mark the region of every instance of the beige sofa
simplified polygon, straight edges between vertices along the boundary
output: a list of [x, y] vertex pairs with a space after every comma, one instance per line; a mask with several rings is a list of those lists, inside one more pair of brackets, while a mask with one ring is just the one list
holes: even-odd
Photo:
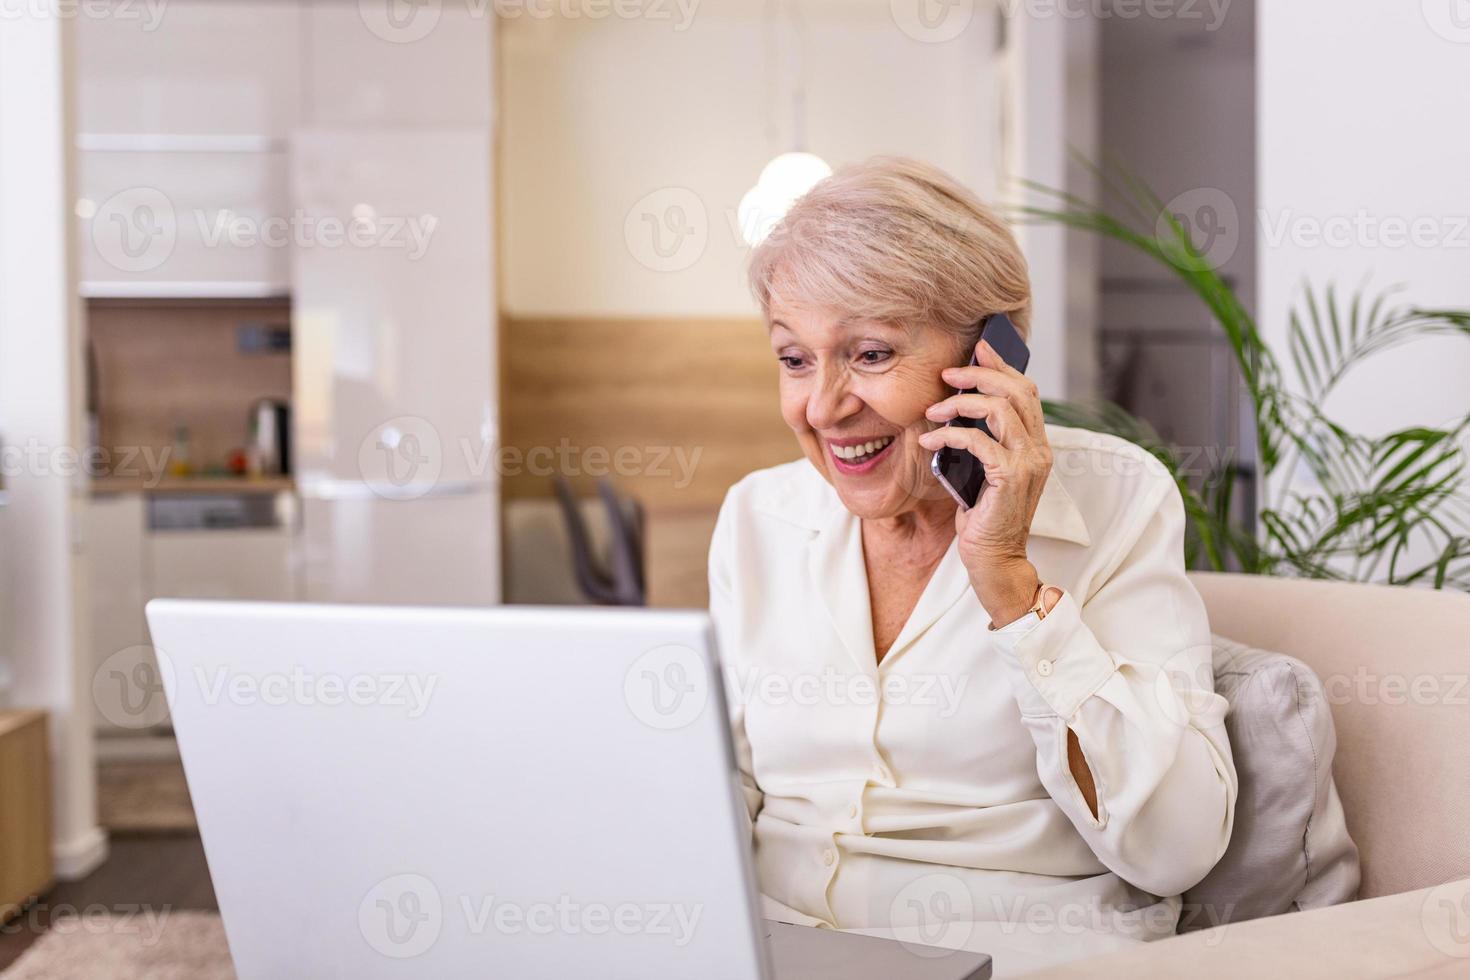
[[1288, 653], [1310, 665], [1324, 681], [1339, 739], [1334, 771], [1349, 829], [1361, 851], [1362, 883], [1358, 901], [1328, 909], [1282, 915], [1194, 933], [1040, 974], [1047, 977], [1332, 977], [1470, 977], [1470, 595], [1421, 590], [1219, 574], [1192, 576], [1206, 603], [1214, 632], [1256, 647]]

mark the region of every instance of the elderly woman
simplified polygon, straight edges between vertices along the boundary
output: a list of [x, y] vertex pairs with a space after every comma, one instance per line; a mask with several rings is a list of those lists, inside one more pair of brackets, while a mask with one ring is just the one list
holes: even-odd
[[[1182, 567], [1182, 502], [1170, 476], [1150, 455], [1114, 437], [1045, 425], [1036, 386], [977, 339], [986, 316], [1004, 312], [1025, 335], [1030, 304], [1026, 265], [1008, 228], [966, 189], [932, 166], [884, 158], [834, 174], [799, 200], [752, 256], [750, 276], [779, 366], [781, 410], [806, 459], [751, 474], [728, 492], [710, 553], [711, 606], [726, 667], [736, 744], [767, 916], [786, 921], [882, 934], [924, 945], [991, 952], [1003, 972], [1173, 933], [1183, 893], [1221, 857], [1230, 836], [1237, 782], [1223, 725], [1226, 703], [1211, 688], [1209, 631], [1204, 610]], [[974, 509], [961, 510], [930, 473], [931, 456], [946, 445], [981, 459], [988, 481]], [[960, 417], [985, 420], [992, 434], [942, 423]]]

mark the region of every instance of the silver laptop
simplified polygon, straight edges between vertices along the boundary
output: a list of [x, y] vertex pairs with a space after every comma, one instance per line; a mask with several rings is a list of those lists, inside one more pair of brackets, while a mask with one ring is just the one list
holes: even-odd
[[477, 610], [154, 600], [146, 612], [231, 952], [241, 980], [293, 977], [733, 978], [737, 980], [989, 977], [989, 957], [960, 951], [942, 956], [891, 940], [764, 922], [757, 913], [757, 894], [708, 618], [701, 613], [511, 607]]

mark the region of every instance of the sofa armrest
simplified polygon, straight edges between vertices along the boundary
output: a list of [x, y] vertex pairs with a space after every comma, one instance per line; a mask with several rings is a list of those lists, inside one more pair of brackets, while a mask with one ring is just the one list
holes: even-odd
[[1339, 980], [1343, 977], [1470, 976], [1470, 878], [1435, 887], [1305, 912], [1291, 913], [1198, 931], [1027, 976], [1055, 980], [1070, 978], [1136, 980], [1140, 977], [1187, 976], [1194, 980], [1271, 976]]

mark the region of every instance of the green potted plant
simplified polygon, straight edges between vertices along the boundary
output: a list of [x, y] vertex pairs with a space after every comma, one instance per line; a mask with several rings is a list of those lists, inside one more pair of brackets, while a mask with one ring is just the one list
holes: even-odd
[[1233, 465], [1221, 465], [1200, 481], [1183, 472], [1178, 454], [1144, 422], [1112, 403], [1047, 402], [1050, 421], [1109, 432], [1144, 446], [1168, 466], [1179, 484], [1190, 520], [1189, 561], [1212, 569], [1470, 590], [1470, 494], [1466, 487], [1468, 414], [1446, 427], [1415, 426], [1373, 437], [1350, 431], [1327, 415], [1322, 406], [1345, 375], [1375, 355], [1425, 336], [1455, 334], [1470, 337], [1470, 310], [1426, 309], [1401, 301], [1399, 289], [1338, 295], [1337, 289], [1304, 287], [1301, 303], [1290, 314], [1284, 358], [1261, 337], [1254, 321], [1228, 283], [1197, 248], [1187, 228], [1144, 183], [1120, 168], [1094, 168], [1102, 183], [1125, 207], [1122, 217], [1067, 193], [1028, 182], [1049, 204], [1020, 207], [1022, 216], [1095, 233], [1143, 252], [1177, 275], [1203, 302], [1231, 345], [1252, 409], [1261, 476], [1255, 508], [1259, 533], [1250, 533], [1231, 519], [1238, 477]]

